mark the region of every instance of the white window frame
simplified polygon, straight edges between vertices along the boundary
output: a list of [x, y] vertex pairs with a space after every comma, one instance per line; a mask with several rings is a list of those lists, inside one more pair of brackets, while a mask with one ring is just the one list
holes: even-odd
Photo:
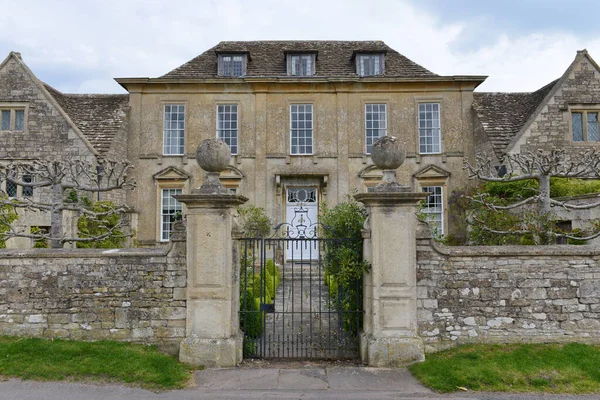
[[[290, 126], [289, 124], [290, 130], [290, 155], [313, 155], [314, 149], [314, 109], [313, 104], [309, 103], [295, 103], [290, 105]], [[299, 114], [298, 110], [294, 112], [294, 107], [304, 106], [305, 110], [302, 114], [306, 114], [306, 107], [310, 107], [310, 129], [304, 128], [302, 129], [298, 127], [293, 128], [294, 118], [294, 114]], [[300, 143], [300, 139], [304, 139], [306, 144], [306, 139], [310, 139], [310, 152], [307, 151], [303, 152], [299, 152]], [[310, 131], [310, 137], [306, 136], [304, 138], [296, 137], [298, 140], [297, 144], [294, 145], [295, 131], [299, 136], [300, 131]], [[294, 147], [296, 145], [298, 151], [294, 153]], [[305, 150], [308, 145], [304, 144]], [[308, 120], [302, 120], [305, 122]]]
[[[441, 102], [419, 102], [417, 106], [418, 143], [419, 154], [440, 154], [442, 151], [441, 124]], [[422, 107], [426, 108], [422, 111], [426, 114], [428, 113], [427, 106], [436, 106], [437, 110], [437, 121], [433, 117], [428, 120], [426, 115], [424, 119], [421, 118]], [[431, 120], [431, 127], [427, 126], [427, 125]], [[427, 143], [429, 138], [431, 138], [431, 143]], [[436, 136], [434, 131], [437, 131], [437, 138]], [[432, 108], [431, 113], [435, 112]], [[436, 126], [435, 122], [437, 122], [437, 128]], [[423, 122], [426, 124], [422, 126]]]
[[[571, 113], [571, 124], [570, 128], [571, 134], [571, 141], [578, 143], [600, 143], [600, 134], [598, 140], [589, 140], [589, 127], [588, 114], [596, 114], [597, 118], [596, 123], [600, 129], [600, 109], [581, 109], [577, 108], [570, 111]], [[582, 119], [582, 140], [575, 140], [574, 136], [573, 121], [574, 121], [573, 116], [575, 114], [580, 114]]]
[[[385, 58], [383, 53], [358, 53], [356, 56], [356, 70], [358, 75], [362, 77], [367, 76], [375, 76], [384, 74], [385, 69], [384, 60]], [[366, 66], [365, 61], [373, 62], [373, 72], [369, 71], [366, 71]]]
[[[314, 53], [293, 53], [287, 55], [287, 67], [288, 75], [293, 76], [311, 76], [315, 74], [315, 64], [316, 58]], [[306, 60], [309, 62], [307, 64], [309, 69], [308, 71], [305, 69], [302, 60]], [[296, 58], [299, 62], [300, 71], [297, 71]]]
[[[228, 144], [230, 148], [232, 155], [237, 155], [239, 152], [239, 109], [238, 104], [232, 103], [217, 104], [216, 114], [216, 138], [222, 140]], [[221, 115], [227, 114], [225, 110], [221, 111], [222, 107], [235, 107], [235, 129], [231, 128], [226, 128], [220, 127], [220, 121]], [[230, 140], [235, 137], [235, 144], [233, 147]], [[230, 110], [228, 114], [234, 114]], [[225, 120], [222, 121], [225, 123]]]
[[[429, 216], [435, 216], [439, 215], [439, 224], [439, 228], [435, 228], [435, 227], [431, 225], [434, 236], [440, 236], [444, 235], [445, 230], [444, 221], [445, 217], [444, 198], [444, 186], [430, 185], [432, 186], [421, 186], [421, 192], [427, 192], [432, 193], [424, 201], [424, 207], [420, 210], [425, 215], [428, 220], [436, 222], [438, 220], [436, 217], [432, 218]], [[439, 199], [439, 211], [435, 209], [435, 205], [438, 204], [434, 202], [434, 208], [432, 209], [429, 205], [429, 199], [433, 196]], [[440, 193], [436, 193], [437, 190]]]
[[[183, 212], [182, 204], [172, 197], [174, 195], [182, 194], [183, 191], [182, 188], [161, 188], [160, 193], [161, 198], [160, 205], [160, 217], [159, 221], [160, 225], [160, 242], [169, 242], [172, 231], [172, 225], [174, 221], [166, 222], [165, 217], [170, 216], [168, 217], [174, 216], [179, 212]], [[169, 212], [165, 214], [165, 200], [169, 200]], [[165, 229], [167, 223], [170, 229]]]
[[[181, 103], [169, 103], [163, 105], [163, 155], [168, 156], [175, 156], [184, 155], [185, 151], [186, 112], [185, 104]], [[177, 114], [183, 116], [182, 124], [182, 128], [178, 126], [174, 128], [171, 126], [167, 128], [167, 107], [170, 107], [169, 115]], [[177, 111], [173, 112], [172, 107], [177, 107]], [[169, 118], [169, 121], [172, 125], [173, 121]]]
[[[387, 136], [388, 129], [387, 120], [387, 104], [383, 103], [365, 103], [365, 152], [368, 156], [371, 152], [371, 148], [373, 143], [378, 139], [384, 136]], [[380, 110], [376, 111], [371, 110], [371, 114], [378, 113], [376, 114], [381, 115], [381, 111], [380, 108], [383, 107], [383, 120], [379, 119], [369, 121], [367, 117], [369, 113], [369, 107], [373, 108], [375, 105]], [[369, 131], [375, 131], [375, 130], [379, 131], [379, 136], [373, 140], [374, 136], [369, 137]], [[371, 126], [369, 128], [369, 122], [379, 122], [379, 127], [375, 128]]]
[[[218, 54], [218, 75], [226, 77], [241, 77], [246, 75], [246, 69], [247, 59], [246, 54], [242, 53], [232, 53], [228, 54]], [[241, 64], [240, 74], [236, 74], [234, 64], [234, 63], [238, 57]], [[228, 62], [232, 64], [229, 65], [225, 64]]]

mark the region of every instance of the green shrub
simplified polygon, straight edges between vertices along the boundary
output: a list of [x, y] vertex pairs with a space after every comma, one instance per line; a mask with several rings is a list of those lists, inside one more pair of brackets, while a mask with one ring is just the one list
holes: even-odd
[[122, 230], [115, 227], [120, 223], [121, 219], [120, 213], [110, 214], [116, 207], [111, 201], [98, 201], [89, 207], [92, 212], [97, 213], [107, 213], [107, 215], [94, 218], [86, 215], [82, 215], [77, 222], [78, 233], [78, 237], [83, 238], [91, 238], [110, 233], [108, 236], [101, 240], [95, 240], [87, 242], [76, 242], [76, 248], [121, 248], [125, 245], [126, 236]]
[[262, 208], [254, 206], [247, 206], [245, 207], [238, 207], [237, 211], [240, 218], [240, 226], [244, 233], [244, 237], [252, 238], [259, 237], [264, 237], [269, 235], [271, 231], [272, 222], [266, 214], [265, 210]]
[[[18, 219], [18, 215], [14, 207], [5, 203], [4, 205], [0, 205], [0, 219], [2, 220], [2, 224], [0, 224], [0, 248], [6, 248], [6, 238], [3, 234], [4, 232], [8, 232], [10, 229], [9, 225]], [[4, 193], [0, 192], [0, 200], [9, 199]]]
[[275, 282], [274, 287], [275, 289], [279, 286], [280, 282], [280, 272], [274, 261], [272, 259], [268, 259], [265, 266], [269, 274], [273, 277], [275, 277]]
[[261, 337], [263, 329], [264, 313], [260, 311], [260, 299], [253, 296], [252, 292], [248, 291], [245, 291], [240, 298], [240, 310], [244, 312], [240, 316], [240, 327], [247, 337], [254, 338]]
[[366, 217], [366, 210], [350, 196], [347, 201], [341, 203], [330, 209], [326, 205], [322, 205], [320, 221], [324, 226], [320, 236], [326, 239], [339, 239], [326, 241], [324, 257], [325, 273], [327, 274], [326, 283], [329, 289], [330, 297], [343, 317], [343, 327], [349, 334], [354, 335], [358, 334], [357, 327], [362, 326], [362, 298], [362, 276], [371, 267], [362, 259], [362, 246], [361, 233]]
[[[34, 240], [34, 243], [33, 248], [49, 248], [49, 244], [47, 239], [45, 238], [39, 238], [41, 239]], [[38, 226], [32, 226], [30, 229], [30, 233], [33, 235], [42, 234], [47, 233], [45, 229], [43, 229]]]

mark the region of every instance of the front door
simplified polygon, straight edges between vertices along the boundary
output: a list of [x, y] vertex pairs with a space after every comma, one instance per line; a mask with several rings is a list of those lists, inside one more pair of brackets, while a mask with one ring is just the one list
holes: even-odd
[[308, 239], [290, 241], [286, 247], [286, 260], [314, 260], [318, 259], [318, 242], [315, 240], [307, 240], [316, 238], [318, 213], [318, 193], [316, 187], [301, 187], [299, 188], [288, 188], [286, 191], [286, 219], [288, 232], [286, 236], [291, 239]]

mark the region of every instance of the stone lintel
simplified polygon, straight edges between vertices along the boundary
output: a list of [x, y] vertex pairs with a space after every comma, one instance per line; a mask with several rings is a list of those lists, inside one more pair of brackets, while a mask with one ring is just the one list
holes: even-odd
[[364, 204], [367, 206], [392, 206], [396, 205], [401, 206], [414, 206], [420, 201], [425, 199], [430, 193], [412, 192], [370, 192], [368, 193], [359, 193], [354, 196], [355, 200]]
[[239, 206], [248, 201], [248, 198], [240, 195], [228, 194], [183, 194], [172, 196], [178, 201], [185, 204], [188, 209], [199, 208], [230, 208]]

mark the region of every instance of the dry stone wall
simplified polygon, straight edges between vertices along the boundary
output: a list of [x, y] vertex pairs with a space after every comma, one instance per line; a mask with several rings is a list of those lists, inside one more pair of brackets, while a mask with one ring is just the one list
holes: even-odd
[[525, 246], [447, 247], [434, 244], [424, 230], [419, 234], [417, 255], [418, 265], [418, 316], [419, 332], [429, 352], [459, 344], [478, 342], [551, 342], [574, 341], [600, 343], [600, 248], [589, 246]]
[[185, 242], [173, 242], [169, 249], [81, 249], [75, 250], [61, 249], [1, 250], [0, 255], [0, 335], [9, 335], [90, 340], [106, 339], [157, 344], [164, 350], [174, 353], [178, 351], [179, 343], [185, 336], [186, 310], [185, 292], [186, 280]]

